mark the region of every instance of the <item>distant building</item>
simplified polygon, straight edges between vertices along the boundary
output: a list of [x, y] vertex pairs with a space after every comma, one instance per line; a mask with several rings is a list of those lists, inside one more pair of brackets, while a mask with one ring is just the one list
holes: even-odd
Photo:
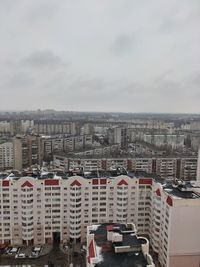
[[33, 129], [34, 125], [34, 121], [32, 120], [10, 120], [5, 121], [0, 121], [0, 133], [8, 134], [13, 135], [19, 134], [26, 133], [31, 129]]
[[115, 128], [109, 129], [108, 132], [108, 138], [109, 144], [118, 144], [122, 147], [126, 147], [130, 138], [130, 132], [128, 128], [117, 127]]
[[59, 134], [67, 134], [76, 135], [80, 134], [80, 126], [77, 124], [73, 122], [60, 121], [58, 120], [53, 121], [47, 120], [49, 121], [35, 121], [34, 126], [35, 132], [38, 134], [52, 135]]
[[52, 156], [53, 154], [63, 152], [70, 153], [75, 151], [79, 151], [87, 148], [91, 148], [93, 144], [93, 139], [92, 135], [80, 135], [76, 136], [71, 136], [67, 137], [63, 136], [43, 136], [42, 139], [42, 147], [43, 153], [44, 158], [46, 158], [50, 155]]
[[198, 151], [198, 149], [200, 145], [200, 133], [191, 133], [190, 136], [191, 143], [191, 147], [193, 151]]
[[34, 135], [29, 135], [25, 136], [18, 136], [13, 138], [14, 158], [14, 168], [18, 170], [23, 170], [21, 169], [26, 168], [36, 164], [37, 165], [41, 165], [42, 161], [42, 148], [41, 137]]
[[13, 149], [13, 143], [11, 142], [5, 142], [7, 143], [0, 144], [0, 170], [12, 169], [14, 166]]
[[67, 170], [76, 166], [83, 167], [85, 171], [89, 171], [97, 169], [109, 170], [112, 168], [117, 166], [125, 168], [129, 171], [140, 172], [153, 173], [159, 175], [163, 179], [169, 179], [180, 178], [186, 180], [196, 180], [197, 170], [197, 157], [174, 157], [131, 157], [113, 157], [108, 153], [102, 150], [103, 148], [98, 149], [85, 151], [86, 152], [79, 152], [72, 155], [65, 156], [63, 155], [55, 154], [53, 158], [53, 163], [55, 168], [60, 168], [63, 170]]
[[200, 146], [198, 152], [198, 157], [197, 170], [197, 181], [199, 181], [200, 183]]
[[190, 130], [200, 130], [200, 121], [198, 120], [190, 122]]
[[8, 121], [0, 121], [0, 133], [5, 133], [3, 134], [7, 133], [10, 133], [11, 131], [10, 122]]
[[149, 143], [158, 147], [168, 147], [172, 149], [184, 148], [184, 135], [182, 134], [144, 134], [143, 141]]

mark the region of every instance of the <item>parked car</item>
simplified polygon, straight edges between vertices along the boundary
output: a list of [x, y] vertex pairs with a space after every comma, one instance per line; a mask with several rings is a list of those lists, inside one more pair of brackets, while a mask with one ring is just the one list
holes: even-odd
[[8, 255], [9, 254], [12, 254], [10, 255], [16, 254], [19, 250], [19, 248], [17, 247], [12, 247], [9, 251]]
[[27, 256], [23, 253], [20, 253], [16, 255], [15, 258], [25, 258]]
[[68, 250], [69, 247], [66, 245], [63, 246], [63, 247], [65, 251], [69, 251]]
[[39, 256], [39, 252], [32, 251], [30, 256], [28, 257], [33, 258], [38, 258]]

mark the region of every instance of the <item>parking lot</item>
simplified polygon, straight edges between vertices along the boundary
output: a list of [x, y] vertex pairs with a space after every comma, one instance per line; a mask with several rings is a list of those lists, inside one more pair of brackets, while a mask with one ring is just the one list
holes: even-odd
[[[75, 252], [69, 249], [67, 251], [60, 249], [59, 245], [57, 245], [53, 247], [47, 246], [46, 245], [42, 247], [40, 256], [38, 257], [29, 257], [33, 251], [33, 247], [24, 247], [18, 248], [17, 252], [15, 253], [9, 254], [1, 254], [0, 257], [0, 265], [8, 265], [12, 266], [21, 265], [30, 265], [36, 267], [42, 267], [46, 266], [53, 267], [69, 267], [69, 265], [72, 261], [74, 265], [74, 267], [85, 267], [85, 253], [84, 255], [78, 252]], [[15, 256], [20, 254], [22, 254], [26, 256], [27, 257], [17, 257]]]
[[37, 258], [42, 255], [47, 254], [51, 249], [51, 247], [45, 246], [46, 247], [42, 246], [16, 246], [12, 247], [8, 247], [4, 249], [1, 250], [1, 254], [3, 257], [7, 257], [24, 258]]

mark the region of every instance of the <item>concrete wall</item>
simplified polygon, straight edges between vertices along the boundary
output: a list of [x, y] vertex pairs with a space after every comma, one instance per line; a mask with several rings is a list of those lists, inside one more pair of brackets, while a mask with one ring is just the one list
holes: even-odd
[[195, 256], [191, 255], [192, 256], [174, 256], [170, 257], [169, 262], [169, 266], [172, 267], [199, 267], [200, 265], [200, 254], [199, 256]]
[[[181, 256], [185, 255], [185, 256], [193, 254], [194, 255], [200, 255], [200, 233], [199, 229], [200, 225], [200, 211], [199, 200], [192, 200], [186, 199], [188, 200], [177, 200], [178, 203], [183, 202], [182, 205], [184, 206], [174, 206], [171, 213], [171, 228], [169, 242], [169, 252], [170, 256]], [[176, 265], [171, 265], [169, 266], [176, 267]], [[191, 267], [190, 263], [187, 267]], [[200, 265], [195, 265], [198, 266]]]

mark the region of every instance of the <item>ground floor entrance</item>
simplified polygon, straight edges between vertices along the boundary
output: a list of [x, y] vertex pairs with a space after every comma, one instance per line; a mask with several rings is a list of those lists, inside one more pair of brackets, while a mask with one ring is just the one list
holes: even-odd
[[61, 239], [60, 236], [60, 232], [53, 232], [53, 244], [60, 244]]

